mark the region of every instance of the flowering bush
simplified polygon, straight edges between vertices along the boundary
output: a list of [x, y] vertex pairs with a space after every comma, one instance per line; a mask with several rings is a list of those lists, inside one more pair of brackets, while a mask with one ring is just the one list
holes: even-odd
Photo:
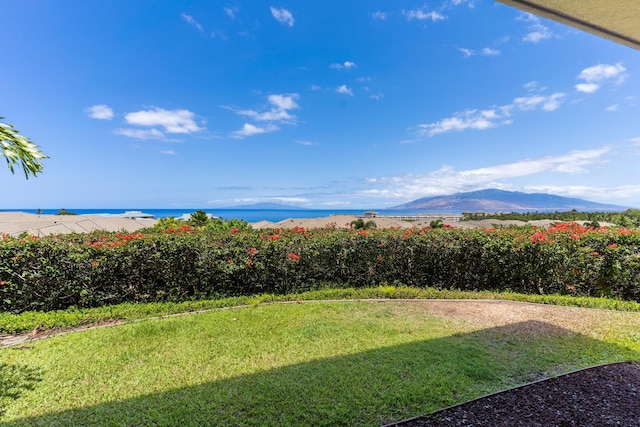
[[222, 229], [194, 228], [187, 224], [141, 233], [94, 233], [19, 239], [3, 236], [0, 240], [0, 310], [14, 312], [96, 306], [128, 302], [173, 301], [264, 293], [299, 292], [329, 283], [357, 287], [371, 286], [386, 282], [421, 287], [452, 288], [466, 290], [509, 290], [526, 293], [607, 296], [640, 301], [640, 236], [636, 230], [595, 228], [563, 223], [544, 229], [532, 227], [517, 227], [494, 229], [456, 229], [436, 228], [348, 230], [331, 227], [309, 230], [298, 227], [291, 230], [253, 230], [236, 226]]

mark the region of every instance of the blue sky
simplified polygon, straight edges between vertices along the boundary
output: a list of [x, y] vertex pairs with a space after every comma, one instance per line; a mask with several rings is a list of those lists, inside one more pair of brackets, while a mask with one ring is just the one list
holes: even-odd
[[281, 203], [320, 209], [388, 208], [417, 198], [486, 188], [549, 193], [640, 208], [640, 52], [489, 0], [389, 1], [227, 1], [34, 0], [3, 2], [0, 32], [4, 64], [0, 69], [0, 114], [49, 154], [43, 174], [29, 179], [0, 168], [3, 191], [0, 208], [217, 208], [261, 202]]

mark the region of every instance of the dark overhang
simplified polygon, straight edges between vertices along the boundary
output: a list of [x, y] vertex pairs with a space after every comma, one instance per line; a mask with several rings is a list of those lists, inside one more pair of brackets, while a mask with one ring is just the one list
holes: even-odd
[[640, 49], [640, 0], [496, 0], [533, 14], [556, 21], [605, 38], [636, 49]]

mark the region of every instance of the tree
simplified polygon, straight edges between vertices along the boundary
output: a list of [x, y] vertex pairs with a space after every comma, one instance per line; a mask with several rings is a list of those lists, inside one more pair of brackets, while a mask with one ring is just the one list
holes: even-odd
[[202, 210], [197, 210], [191, 214], [190, 221], [189, 221], [192, 226], [197, 227], [201, 227], [206, 225], [209, 220], [209, 218], [206, 212]]
[[[49, 158], [39, 150], [37, 145], [32, 142], [27, 138], [19, 134], [13, 125], [0, 123], [0, 148], [11, 172], [15, 174], [14, 166], [18, 164], [21, 165], [27, 179], [31, 173], [34, 177], [44, 169], [40, 159]], [[1, 115], [0, 119], [4, 119]]]

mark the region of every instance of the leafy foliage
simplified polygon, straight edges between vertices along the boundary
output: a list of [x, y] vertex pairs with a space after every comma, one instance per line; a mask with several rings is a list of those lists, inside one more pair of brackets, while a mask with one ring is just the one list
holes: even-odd
[[[13, 125], [0, 123], [0, 148], [3, 155], [11, 172], [15, 172], [14, 166], [20, 164], [24, 172], [26, 178], [28, 179], [30, 174], [35, 176], [42, 171], [43, 167], [41, 160], [48, 157], [41, 152], [37, 145], [36, 145], [27, 138], [19, 134]], [[1, 115], [0, 119], [4, 119]]]
[[473, 291], [499, 290], [542, 295], [556, 294], [595, 297], [602, 296], [640, 302], [640, 232], [627, 229], [593, 228], [563, 223], [544, 229], [532, 227], [515, 227], [499, 229], [464, 229], [430, 228], [367, 230], [321, 229], [262, 230], [234, 227], [244, 223], [230, 220], [222, 229], [204, 227], [197, 230], [188, 224], [162, 230], [152, 229], [137, 233], [95, 233], [18, 239], [6, 236], [0, 243], [0, 311], [16, 312], [104, 306], [126, 302], [181, 301], [271, 293], [282, 294], [312, 290], [327, 283], [358, 288], [375, 286], [381, 283]]
[[358, 218], [350, 223], [350, 227], [353, 229], [357, 230], [361, 230], [376, 229], [377, 225], [374, 221], [370, 220], [365, 222], [362, 218]]
[[558, 221], [588, 221], [597, 227], [599, 222], [606, 222], [614, 224], [621, 227], [640, 227], [640, 209], [628, 209], [622, 212], [580, 212], [574, 209], [570, 211], [557, 212], [522, 212], [500, 213], [463, 213], [463, 221], [486, 219], [515, 220], [525, 221], [541, 220], [548, 219]]

